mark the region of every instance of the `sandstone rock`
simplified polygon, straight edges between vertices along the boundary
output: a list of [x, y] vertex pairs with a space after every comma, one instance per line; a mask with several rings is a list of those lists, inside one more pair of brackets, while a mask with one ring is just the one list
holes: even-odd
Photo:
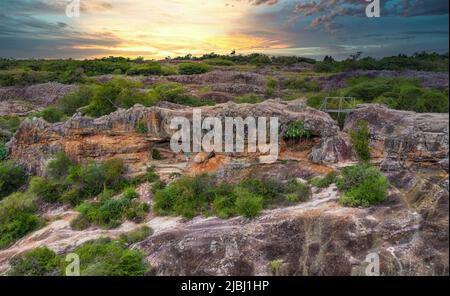
[[345, 123], [344, 131], [348, 131], [356, 126], [358, 120], [366, 120], [369, 124], [371, 139], [372, 156], [377, 161], [381, 162], [384, 169], [396, 169], [412, 167], [413, 165], [440, 167], [440, 163], [449, 157], [449, 114], [444, 114], [418, 113], [412, 112], [393, 110], [381, 105], [375, 104], [366, 104], [361, 106], [353, 113], [348, 117]]
[[193, 160], [195, 164], [196, 163], [199, 164], [207, 162], [208, 160], [214, 156], [214, 152], [200, 152], [196, 154]]
[[[191, 120], [193, 109], [185, 106], [168, 104], [148, 108], [138, 105], [126, 110], [119, 110], [108, 115], [95, 119], [85, 117], [78, 113], [64, 123], [50, 124], [41, 119], [25, 120], [8, 145], [11, 158], [24, 166], [31, 172], [44, 175], [47, 161], [51, 159], [54, 153], [63, 149], [69, 156], [78, 161], [86, 161], [92, 159], [100, 161], [112, 158], [122, 158], [130, 169], [130, 173], [137, 172], [151, 161], [149, 152], [155, 141], [168, 143], [175, 130], [171, 130], [169, 126], [172, 118], [178, 116], [183, 116]], [[338, 136], [339, 129], [336, 123], [328, 114], [308, 107], [290, 110], [287, 103], [269, 100], [259, 104], [236, 104], [231, 102], [214, 106], [202, 108], [202, 116], [215, 116], [223, 119], [227, 117], [278, 117], [281, 131], [292, 121], [303, 121], [314, 136], [324, 139]], [[139, 133], [135, 130], [138, 122], [146, 122], [149, 130], [146, 134]], [[345, 154], [338, 151], [341, 155]]]

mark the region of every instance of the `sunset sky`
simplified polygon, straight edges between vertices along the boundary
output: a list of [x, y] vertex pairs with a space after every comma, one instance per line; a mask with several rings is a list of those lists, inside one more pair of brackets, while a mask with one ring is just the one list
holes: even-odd
[[85, 58], [115, 55], [119, 56], [155, 58], [173, 57], [190, 53], [196, 55], [212, 52], [228, 53], [235, 49], [239, 53], [259, 52], [276, 55], [298, 55], [319, 58], [329, 54], [341, 59], [357, 51], [376, 57], [401, 53], [411, 53], [422, 50], [442, 52], [448, 52], [449, 31], [448, 0], [381, 0], [381, 18], [366, 18], [365, 13], [366, 2], [362, 0], [150, 0], [81, 0], [80, 18], [68, 18], [65, 12], [69, 0], [0, 0], [0, 56], [19, 58]]

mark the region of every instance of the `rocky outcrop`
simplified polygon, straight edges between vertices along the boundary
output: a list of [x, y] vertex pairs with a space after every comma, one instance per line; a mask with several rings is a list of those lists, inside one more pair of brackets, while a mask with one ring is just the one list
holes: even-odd
[[[240, 218], [225, 220], [214, 218], [204, 219], [198, 218], [154, 235], [135, 247], [148, 253], [147, 258], [151, 265], [150, 275], [365, 275], [365, 259], [370, 254], [377, 254], [380, 259], [380, 271], [382, 275], [445, 275], [449, 273], [448, 264], [448, 222], [443, 221], [432, 229], [418, 212], [409, 208], [403, 201], [400, 192], [393, 190], [387, 202], [375, 208], [367, 209], [344, 208], [336, 203], [338, 196], [335, 187], [331, 187], [315, 195], [310, 202], [287, 208], [266, 211], [261, 217], [251, 220]], [[275, 270], [270, 263], [275, 261], [280, 263]], [[445, 207], [441, 207], [438, 211], [445, 214]]]
[[[10, 153], [10, 158], [25, 166], [29, 171], [39, 174], [44, 174], [47, 161], [52, 158], [55, 152], [62, 150], [75, 160], [79, 161], [96, 160], [100, 161], [112, 158], [122, 158], [129, 167], [131, 173], [138, 171], [153, 161], [151, 157], [151, 150], [156, 146], [167, 152], [165, 159], [170, 163], [175, 163], [179, 162], [174, 155], [170, 155], [169, 142], [172, 135], [175, 131], [170, 129], [170, 120], [177, 116], [183, 116], [191, 120], [193, 109], [173, 104], [160, 105], [148, 108], [138, 105], [127, 110], [119, 110], [101, 118], [93, 119], [77, 114], [66, 122], [62, 123], [50, 124], [39, 118], [25, 120], [8, 145]], [[339, 129], [335, 121], [326, 113], [304, 106], [302, 102], [292, 102], [288, 103], [269, 100], [259, 104], [236, 104], [231, 102], [201, 109], [203, 117], [212, 116], [221, 118], [230, 117], [278, 117], [281, 133], [291, 121], [302, 121], [315, 137], [325, 143], [331, 138], [337, 141]], [[346, 154], [339, 150], [340, 145], [335, 145], [326, 152], [337, 156], [316, 157], [316, 161], [325, 160], [334, 161], [341, 160]], [[147, 132], [142, 133], [137, 130], [138, 123], [146, 126]]]
[[381, 105], [373, 104], [362, 105], [347, 118], [343, 131], [348, 131], [355, 127], [361, 119], [369, 123], [371, 138], [372, 157], [377, 161], [381, 163], [381, 167], [386, 170], [397, 170], [405, 168], [424, 167], [430, 166], [438, 168], [445, 167], [449, 157], [449, 114], [417, 113], [413, 112], [393, 110]]
[[27, 86], [0, 87], [0, 116], [5, 115], [25, 115], [29, 112], [39, 108], [45, 107], [53, 103], [67, 94], [75, 90], [77, 87], [73, 85], [67, 85], [54, 82]]

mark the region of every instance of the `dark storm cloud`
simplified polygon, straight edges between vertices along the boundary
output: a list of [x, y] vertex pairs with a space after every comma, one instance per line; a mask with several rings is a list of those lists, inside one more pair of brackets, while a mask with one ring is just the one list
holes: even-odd
[[[332, 32], [338, 30], [341, 26], [336, 20], [341, 17], [365, 17], [365, 9], [369, 3], [362, 0], [320, 0], [318, 1], [313, 1], [297, 3], [294, 8], [294, 12], [298, 17], [302, 16], [306, 17], [310, 16], [315, 18], [310, 22], [310, 28], [319, 28], [325, 31]], [[388, 0], [384, 1], [380, 1], [381, 11], [382, 16], [399, 16], [406, 17], [443, 15], [448, 14], [449, 4], [448, 0]]]

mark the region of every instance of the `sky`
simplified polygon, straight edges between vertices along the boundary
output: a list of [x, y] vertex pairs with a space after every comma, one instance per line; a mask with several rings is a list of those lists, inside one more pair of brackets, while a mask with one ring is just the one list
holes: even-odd
[[[0, 0], [0, 57], [11, 58], [70, 58], [79, 59], [109, 56], [142, 57], [154, 59], [181, 56], [188, 54], [199, 55], [212, 52], [226, 54], [234, 50], [239, 54], [258, 52], [273, 55], [296, 55], [321, 59], [326, 54], [341, 59], [361, 50], [364, 56], [382, 57], [401, 53], [410, 54], [420, 51], [448, 52], [449, 0], [380, 0], [380, 18], [367, 18], [365, 11], [369, 0], [129, 0]], [[66, 10], [68, 4], [75, 8], [80, 1], [79, 17], [75, 17], [70, 9], [68, 17]]]

